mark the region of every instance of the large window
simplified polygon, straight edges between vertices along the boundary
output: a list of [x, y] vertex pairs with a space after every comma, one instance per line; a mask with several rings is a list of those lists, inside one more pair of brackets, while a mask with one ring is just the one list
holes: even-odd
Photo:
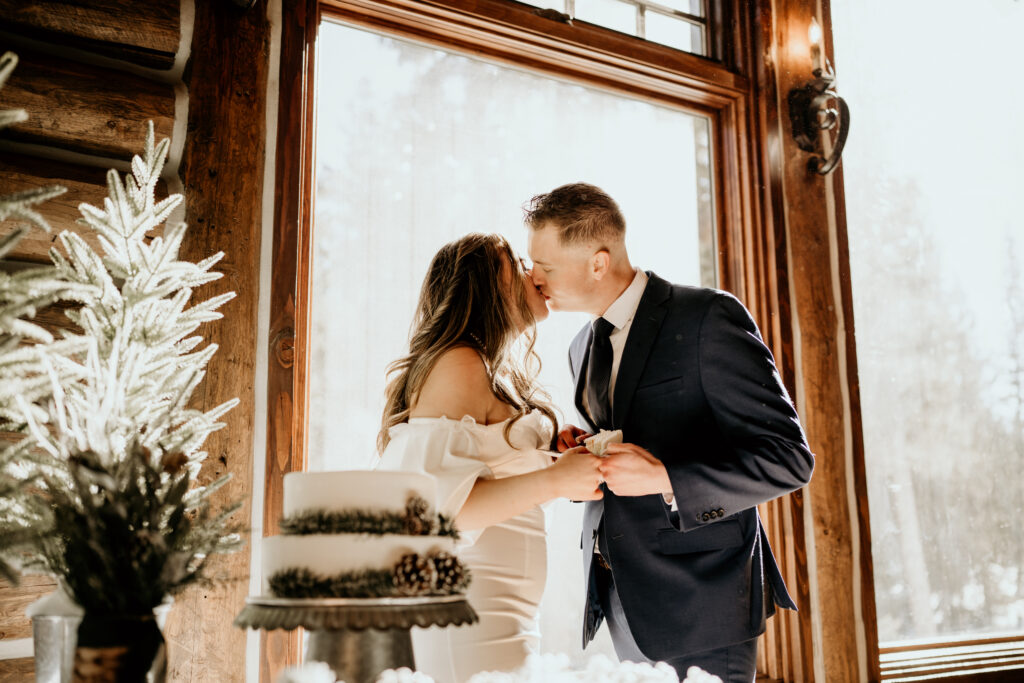
[[[745, 21], [722, 21], [723, 12], [735, 3], [667, 1], [657, 5], [691, 13], [709, 58], [582, 21], [566, 23], [557, 15], [511, 0], [303, 0], [287, 12], [282, 27], [280, 106], [270, 337], [272, 344], [264, 533], [275, 533], [287, 471], [373, 467], [387, 363], [403, 354], [417, 295], [428, 261], [441, 245], [470, 231], [503, 233], [520, 253], [526, 250], [521, 205], [535, 194], [578, 179], [602, 186], [620, 202], [628, 221], [627, 239], [634, 263], [676, 282], [720, 287], [743, 298], [770, 338], [775, 307], [765, 283], [777, 269], [761, 233], [763, 177], [754, 118], [756, 84], [749, 76]], [[547, 506], [551, 573], [541, 610], [542, 648], [570, 654], [578, 662], [583, 592], [578, 540], [580, 506], [556, 502]], [[566, 363], [566, 346], [586, 317], [558, 313], [540, 326], [538, 351], [546, 363], [541, 377], [566, 420], [574, 420]], [[301, 648], [295, 633], [263, 636], [264, 681], [295, 661]], [[797, 656], [803, 642], [768, 656], [769, 663]], [[777, 639], [792, 627], [777, 618], [769, 624]], [[597, 650], [611, 651], [606, 633]], [[654, 3], [645, 3], [642, 12], [658, 11]]]
[[[441, 245], [468, 232], [501, 232], [524, 256], [526, 238], [521, 205], [533, 195], [579, 179], [601, 186], [619, 201], [628, 221], [627, 237], [633, 263], [678, 283], [716, 285], [716, 260], [709, 121], [706, 117], [326, 20], [321, 26], [318, 45], [317, 180], [313, 234], [308, 469], [345, 469], [373, 467], [387, 364], [407, 352], [408, 331], [422, 279], [430, 259]], [[579, 655], [583, 592], [578, 537], [582, 507], [562, 501], [546, 507], [549, 532], [549, 579], [541, 612], [543, 649]], [[575, 421], [566, 357], [569, 341], [588, 319], [584, 314], [555, 313], [539, 327], [538, 351], [545, 365], [541, 377], [566, 421]], [[606, 639], [601, 648], [587, 650], [612, 652]]]
[[[840, 90], [854, 109], [853, 135], [843, 158], [878, 618], [883, 659], [910, 643], [985, 639], [1024, 634], [1024, 538], [1018, 529], [1024, 501], [1024, 236], [1016, 197], [1024, 183], [1024, 136], [1017, 125], [998, 125], [1001, 112], [1018, 112], [1024, 102], [1020, 88], [1006, 86], [1002, 66], [1023, 64], [1019, 37], [1024, 31], [1024, 4], [1006, 1], [971, 4], [969, 13], [955, 2], [921, 4], [844, 0], [831, 2]], [[986, 105], [983, 93], [996, 93], [996, 107]]]

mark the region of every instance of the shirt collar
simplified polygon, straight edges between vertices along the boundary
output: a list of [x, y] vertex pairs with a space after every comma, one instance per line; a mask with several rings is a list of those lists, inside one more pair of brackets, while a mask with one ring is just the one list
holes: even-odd
[[620, 330], [631, 321], [638, 307], [648, 280], [646, 273], [642, 269], [636, 268], [634, 277], [631, 283], [613, 303], [607, 308], [602, 317], [614, 325], [616, 329]]

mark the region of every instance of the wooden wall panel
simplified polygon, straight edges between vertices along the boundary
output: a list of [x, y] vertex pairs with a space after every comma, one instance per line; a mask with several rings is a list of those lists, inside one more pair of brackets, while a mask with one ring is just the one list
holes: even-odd
[[91, 0], [86, 3], [67, 0], [36, 0], [32, 3], [21, 0], [0, 0], [0, 14], [4, 19], [4, 29], [34, 38], [58, 44], [72, 46], [149, 67], [167, 69], [173, 65], [178, 46], [180, 33], [180, 0], [148, 0], [141, 2], [130, 0]]
[[[196, 407], [209, 408], [236, 396], [242, 403], [223, 418], [228, 427], [212, 435], [205, 444], [210, 454], [199, 475], [206, 482], [228, 471], [235, 476], [217, 495], [218, 501], [245, 501], [236, 518], [248, 528], [251, 517], [254, 410], [254, 384], [256, 377], [256, 326], [259, 291], [261, 216], [264, 164], [266, 97], [270, 27], [264, 2], [245, 12], [228, 2], [197, 2], [191, 57], [185, 77], [190, 96], [188, 130], [180, 171], [186, 199], [186, 219], [190, 227], [181, 251], [184, 259], [197, 260], [222, 249], [227, 256], [217, 267], [226, 277], [201, 289], [203, 298], [232, 289], [238, 296], [223, 307], [224, 319], [200, 327], [199, 334], [221, 346], [192, 402]], [[211, 568], [228, 580], [212, 588], [195, 588], [179, 596], [170, 614], [165, 634], [169, 644], [169, 680], [233, 682], [245, 680], [246, 631], [234, 627], [232, 621], [242, 609], [248, 590], [250, 548], [246, 546], [240, 553], [217, 558]]]
[[0, 639], [6, 640], [31, 637], [32, 633], [30, 620], [25, 616], [25, 608], [37, 599], [56, 590], [56, 584], [54, 580], [48, 577], [40, 576], [23, 576], [18, 586], [14, 586], [0, 579], [0, 591], [4, 597], [0, 604]]
[[128, 73], [70, 61], [31, 51], [19, 50], [19, 65], [0, 94], [0, 107], [25, 109], [30, 118], [0, 132], [0, 138], [46, 145], [75, 152], [127, 161], [135, 153], [143, 148], [148, 120], [152, 120], [158, 137], [169, 137], [173, 129], [175, 98], [173, 86]]

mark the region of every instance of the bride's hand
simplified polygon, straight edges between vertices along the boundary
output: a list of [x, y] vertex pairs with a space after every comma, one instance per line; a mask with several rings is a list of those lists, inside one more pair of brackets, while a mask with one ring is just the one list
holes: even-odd
[[603, 481], [599, 467], [601, 462], [600, 458], [587, 451], [585, 447], [581, 446], [565, 451], [547, 471], [554, 479], [554, 488], [558, 496], [567, 498], [574, 501], [597, 500], [603, 497], [603, 493], [599, 486]]
[[582, 439], [590, 436], [586, 431], [574, 425], [566, 424], [559, 431], [556, 444], [557, 450], [561, 453], [577, 446], [582, 442]]

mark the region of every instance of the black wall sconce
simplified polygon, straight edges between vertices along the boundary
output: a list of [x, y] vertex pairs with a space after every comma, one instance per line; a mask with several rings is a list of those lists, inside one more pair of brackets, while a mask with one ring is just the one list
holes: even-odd
[[[809, 171], [823, 175], [830, 173], [838, 164], [849, 132], [850, 118], [849, 107], [833, 88], [835, 73], [827, 58], [823, 58], [821, 29], [816, 20], [812, 18], [809, 34], [812, 60], [812, 79], [801, 87], [792, 89], [787, 98], [793, 136], [801, 150], [820, 154], [821, 147], [819, 140], [821, 132], [836, 129], [837, 133], [831, 154], [827, 160], [820, 156], [814, 156], [808, 163]], [[831, 102], [835, 102], [835, 106], [829, 106]]]

